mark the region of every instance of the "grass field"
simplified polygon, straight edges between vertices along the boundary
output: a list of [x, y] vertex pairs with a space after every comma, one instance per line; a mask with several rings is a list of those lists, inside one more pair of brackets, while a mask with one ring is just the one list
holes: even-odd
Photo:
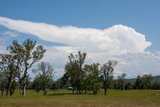
[[50, 91], [47, 96], [43, 96], [42, 93], [40, 93], [38, 94], [32, 91], [27, 91], [27, 94], [24, 98], [23, 96], [19, 96], [18, 91], [12, 96], [10, 97], [9, 95], [8, 97], [4, 96], [0, 96], [0, 107], [160, 107], [160, 89], [159, 91], [151, 90], [143, 90], [139, 91], [135, 90], [123, 91], [114, 91], [116, 90], [108, 91], [108, 92], [106, 96], [103, 94], [103, 91], [100, 91], [99, 94], [95, 95], [90, 94], [84, 95], [71, 94], [71, 92], [69, 91], [59, 90], [61, 91]]

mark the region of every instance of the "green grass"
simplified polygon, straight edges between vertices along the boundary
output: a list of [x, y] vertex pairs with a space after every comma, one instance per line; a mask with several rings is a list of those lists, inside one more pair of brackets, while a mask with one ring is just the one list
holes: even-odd
[[144, 90], [138, 91], [138, 90], [118, 91], [116, 90], [108, 91], [107, 95], [104, 95], [102, 90], [97, 95], [89, 94], [83, 95], [85, 94], [79, 95], [70, 93], [72, 92], [70, 91], [61, 90], [57, 91], [49, 91], [47, 95], [48, 96], [43, 96], [43, 94], [41, 93], [37, 94], [37, 93], [30, 90], [31, 91], [27, 91], [27, 93], [25, 97], [19, 95], [18, 91], [12, 96], [0, 96], [0, 107], [160, 107], [160, 89], [159, 91], [151, 90]]

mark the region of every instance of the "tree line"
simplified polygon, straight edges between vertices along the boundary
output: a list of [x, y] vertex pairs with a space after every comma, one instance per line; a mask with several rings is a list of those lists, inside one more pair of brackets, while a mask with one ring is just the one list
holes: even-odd
[[[31, 39], [26, 39], [24, 42], [20, 43], [17, 41], [13, 41], [11, 45], [7, 48], [8, 52], [7, 54], [0, 54], [0, 90], [2, 95], [5, 93], [6, 96], [11, 95], [15, 92], [15, 89], [19, 89], [20, 93], [20, 95], [25, 96], [27, 88], [35, 91], [38, 93], [43, 90], [43, 94], [46, 95], [48, 90], [52, 90], [65, 89], [72, 90], [73, 93], [77, 93], [80, 94], [84, 93], [91, 92], [96, 95], [100, 89], [104, 89], [104, 94], [106, 95], [107, 94], [107, 90], [112, 89], [126, 90], [131, 89], [160, 89], [160, 83], [156, 82], [152, 84], [152, 75], [148, 74], [146, 74], [142, 76], [138, 75], [136, 81], [132, 82], [128, 82], [126, 79], [126, 74], [124, 73], [116, 78], [118, 79], [113, 79], [114, 67], [119, 63], [116, 61], [112, 61], [110, 60], [103, 64], [95, 63], [89, 64], [85, 64], [85, 61], [87, 54], [80, 51], [76, 54], [72, 54], [72, 52], [68, 57], [68, 61], [65, 66], [64, 68], [65, 72], [63, 76], [59, 79], [55, 81], [53, 80], [54, 70], [53, 66], [49, 63], [45, 62], [41, 62], [35, 67], [31, 70], [31, 68], [35, 63], [40, 61], [43, 57], [46, 51], [43, 47], [42, 45], [36, 45], [36, 41], [35, 41]], [[35, 74], [35, 77], [33, 81], [30, 80], [29, 71], [31, 71]]]
[[57, 84], [58, 88], [63, 89], [67, 89], [68, 87], [72, 87], [72, 91], [81, 94], [81, 92], [86, 93], [92, 91], [93, 94], [97, 94], [98, 90], [103, 89], [104, 89], [104, 93], [106, 96], [107, 90], [115, 89], [113, 90], [131, 90], [136, 89], [134, 90], [151, 89], [160, 89], [160, 84], [158, 81], [152, 82], [152, 80], [153, 78], [151, 74], [146, 74], [142, 76], [138, 75], [137, 78], [131, 81], [126, 79], [126, 75], [127, 74], [123, 73], [115, 79], [114, 79], [113, 75], [114, 67], [119, 63], [116, 61], [110, 61], [110, 60], [104, 64], [100, 65], [99, 63], [88, 64], [84, 64], [86, 53], [81, 53], [79, 50], [78, 54], [72, 55], [74, 54], [70, 54], [68, 58], [69, 60], [69, 61], [65, 66], [65, 73], [63, 76], [63, 77], [56, 81], [58, 85]]

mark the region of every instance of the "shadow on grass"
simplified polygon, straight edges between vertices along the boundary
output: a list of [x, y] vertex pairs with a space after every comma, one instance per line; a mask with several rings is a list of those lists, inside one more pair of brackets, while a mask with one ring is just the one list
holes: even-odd
[[82, 94], [76, 93], [50, 93], [52, 94], [47, 94], [47, 96], [58, 96], [71, 95], [95, 95], [92, 93], [80, 93]]
[[47, 96], [57, 96], [70, 95], [77, 95], [77, 93], [53, 93], [51, 94], [47, 94]]

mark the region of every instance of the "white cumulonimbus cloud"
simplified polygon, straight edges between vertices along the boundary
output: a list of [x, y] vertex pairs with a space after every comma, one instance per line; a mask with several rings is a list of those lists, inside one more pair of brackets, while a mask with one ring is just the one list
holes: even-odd
[[[138, 75], [138, 74], [151, 73], [155, 75], [159, 72], [160, 68], [158, 62], [160, 62], [160, 56], [157, 52], [157, 54], [152, 54], [144, 50], [151, 45], [151, 42], [147, 41], [144, 35], [135, 31], [133, 28], [122, 25], [115, 25], [109, 28], [104, 29], [82, 28], [71, 26], [64, 26], [60, 27], [55, 25], [48, 24], [35, 22], [20, 20], [16, 20], [4, 17], [0, 17], [0, 26], [6, 27], [10, 30], [18, 32], [32, 35], [36, 36], [40, 39], [51, 42], [55, 42], [62, 43], [66, 44], [68, 46], [46, 46], [47, 51], [42, 61], [47, 61], [52, 63], [56, 68], [58, 74], [58, 68], [60, 71], [59, 75], [62, 75], [64, 64], [66, 63], [68, 54], [72, 52], [76, 52], [79, 50], [86, 52], [87, 52], [87, 62], [89, 63], [96, 62], [105, 63], [108, 59], [118, 60], [119, 64], [116, 68], [115, 75], [118, 75], [123, 72], [127, 73], [130, 77]], [[6, 33], [9, 34], [11, 33]]]
[[3, 17], [0, 17], [0, 25], [8, 28], [8, 29], [17, 31], [21, 33], [29, 34], [34, 35], [40, 38], [40, 39], [52, 42], [57, 42], [64, 43], [71, 46], [75, 47], [79, 47], [80, 49], [85, 51], [85, 50], [94, 52], [101, 51], [106, 51], [111, 54], [121, 54], [132, 53], [143, 52], [147, 47], [151, 45], [151, 43], [147, 41], [146, 40], [144, 35], [135, 31], [133, 28], [122, 25], [116, 25], [106, 29], [100, 30], [101, 29], [85, 28], [81, 28], [70, 26], [64, 26], [60, 27], [43, 23], [39, 23], [28, 21], [19, 20], [15, 20]]

